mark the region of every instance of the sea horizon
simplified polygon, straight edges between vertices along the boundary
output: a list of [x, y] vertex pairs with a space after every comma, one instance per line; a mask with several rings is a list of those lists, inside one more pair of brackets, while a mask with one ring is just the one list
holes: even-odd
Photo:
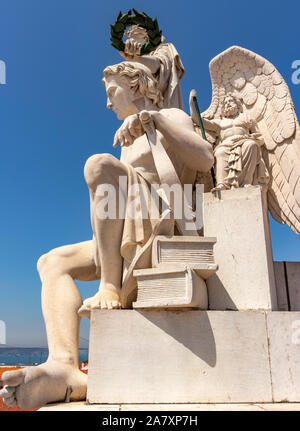
[[[34, 365], [38, 365], [46, 361], [48, 357], [48, 347], [14, 347], [0, 346], [0, 366], [12, 365], [17, 366]], [[88, 358], [88, 348], [79, 347], [79, 362], [85, 362]]]

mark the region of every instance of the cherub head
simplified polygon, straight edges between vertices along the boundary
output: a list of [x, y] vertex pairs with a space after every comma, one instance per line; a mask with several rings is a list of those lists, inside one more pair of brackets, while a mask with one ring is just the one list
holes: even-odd
[[131, 25], [128, 30], [124, 32], [125, 36], [129, 39], [132, 39], [141, 44], [142, 45], [147, 42], [148, 38], [148, 35], [146, 29], [138, 25]]
[[148, 68], [142, 64], [134, 62], [123, 62], [115, 65], [106, 67], [104, 71], [104, 77], [102, 81], [105, 87], [107, 94], [107, 107], [113, 109], [119, 119], [123, 120], [128, 116], [139, 112], [139, 106], [142, 109], [150, 109], [161, 108], [163, 105], [163, 97], [161, 92], [158, 88], [158, 83]]
[[236, 96], [231, 93], [227, 93], [222, 102], [221, 107], [222, 111], [222, 115], [225, 117], [230, 118], [237, 116], [241, 111], [242, 113], [242, 105], [240, 101]]

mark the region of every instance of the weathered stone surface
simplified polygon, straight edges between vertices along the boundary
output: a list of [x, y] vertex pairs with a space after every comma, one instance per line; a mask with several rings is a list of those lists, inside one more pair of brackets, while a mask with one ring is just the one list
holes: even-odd
[[87, 400], [91, 403], [153, 403], [268, 402], [272, 401], [265, 314], [261, 312], [179, 311], [175, 311], [93, 310], [91, 317], [91, 327], [89, 361], [88, 388]]
[[300, 262], [286, 262], [286, 267], [288, 286], [288, 290], [290, 299], [290, 303], [291, 311], [300, 311]]
[[269, 342], [270, 358], [273, 392], [273, 398], [275, 402], [288, 401], [292, 402], [296, 401], [300, 401], [300, 312], [277, 312], [275, 313], [267, 313], [267, 327]]
[[120, 405], [116, 404], [112, 405], [104, 404], [95, 404], [91, 405], [86, 403], [85, 401], [80, 401], [82, 402], [59, 403], [55, 403], [49, 404], [39, 409], [38, 411], [119, 411], [120, 409]]
[[217, 241], [214, 247], [215, 260], [219, 267], [218, 271], [207, 280], [210, 309], [221, 310], [229, 309], [240, 310], [277, 310], [277, 301], [269, 227], [267, 215], [260, 186], [250, 186], [250, 187], [218, 192], [217, 194], [205, 193], [204, 198], [204, 236], [217, 236]]
[[278, 310], [281, 311], [288, 311], [289, 309], [287, 291], [287, 289], [285, 277], [285, 262], [274, 262], [274, 270], [276, 289], [277, 296]]
[[192, 404], [119, 404], [110, 405], [104, 404], [94, 404], [90, 405], [83, 402], [74, 402], [72, 403], [61, 403], [48, 405], [38, 410], [41, 411], [83, 411], [81, 410], [90, 411], [124, 411], [300, 411], [300, 403], [265, 403], [261, 404], [257, 403], [221, 404], [223, 403], [215, 404]]

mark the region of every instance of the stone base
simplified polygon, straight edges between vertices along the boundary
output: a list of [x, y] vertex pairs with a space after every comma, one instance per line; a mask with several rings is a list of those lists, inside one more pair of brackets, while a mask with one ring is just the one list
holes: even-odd
[[87, 402], [93, 404], [121, 404], [218, 403], [269, 403], [285, 401], [295, 402], [300, 401], [300, 368], [299, 364], [300, 350], [300, 336], [297, 324], [300, 320], [300, 312], [284, 312], [180, 311], [93, 310], [91, 318], [91, 324]]
[[72, 402], [70, 403], [64, 403], [50, 404], [38, 410], [41, 411], [99, 411], [111, 411], [172, 411], [300, 411], [300, 403], [260, 403], [246, 404], [248, 403], [240, 404], [115, 404], [111, 405], [105, 404], [88, 404], [85, 402]]

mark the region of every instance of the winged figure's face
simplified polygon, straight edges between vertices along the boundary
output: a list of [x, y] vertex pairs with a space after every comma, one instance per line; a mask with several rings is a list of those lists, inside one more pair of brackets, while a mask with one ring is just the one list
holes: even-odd
[[226, 97], [223, 104], [223, 115], [228, 118], [229, 117], [234, 117], [238, 114], [239, 110], [239, 109], [238, 105], [233, 97], [229, 96], [230, 97]]

